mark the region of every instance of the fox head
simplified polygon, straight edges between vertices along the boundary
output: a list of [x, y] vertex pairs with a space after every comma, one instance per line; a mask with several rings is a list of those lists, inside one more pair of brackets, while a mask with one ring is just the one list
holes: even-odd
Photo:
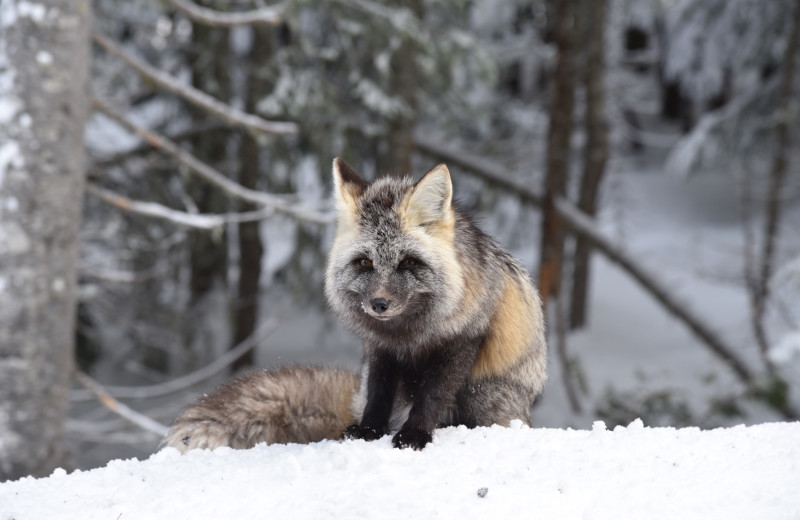
[[381, 178], [369, 183], [338, 157], [333, 164], [334, 195], [338, 214], [337, 231], [329, 257], [326, 279], [326, 296], [334, 310], [345, 323], [362, 332], [394, 334], [408, 332], [430, 320], [445, 320], [454, 312], [463, 293], [461, 267], [456, 255], [455, 239], [456, 213], [452, 201], [452, 186], [449, 171], [444, 164], [436, 166], [416, 182], [408, 178]]

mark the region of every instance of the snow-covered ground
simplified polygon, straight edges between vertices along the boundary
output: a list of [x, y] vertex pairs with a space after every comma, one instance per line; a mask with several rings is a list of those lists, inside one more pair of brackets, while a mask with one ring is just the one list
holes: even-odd
[[146, 460], [113, 460], [106, 467], [68, 475], [62, 469], [45, 479], [30, 478], [0, 484], [0, 520], [74, 519], [78, 520], [268, 518], [316, 519], [323, 518], [540, 518], [569, 519], [573, 518], [800, 519], [800, 423], [780, 423], [702, 431], [698, 429], [648, 428], [639, 421], [609, 431], [598, 421], [591, 430], [530, 429], [517, 424], [509, 428], [449, 428], [436, 431], [434, 442], [421, 452], [391, 448], [388, 436], [378, 441], [325, 442], [309, 445], [260, 445], [251, 450], [194, 451], [182, 456], [174, 449], [165, 449]]

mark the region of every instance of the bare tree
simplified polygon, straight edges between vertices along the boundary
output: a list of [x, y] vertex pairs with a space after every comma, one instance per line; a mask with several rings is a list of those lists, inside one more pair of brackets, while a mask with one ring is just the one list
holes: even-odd
[[34, 3], [0, 0], [0, 124], [0, 440], [0, 480], [30, 475], [44, 476], [66, 461], [62, 440], [67, 409], [74, 339], [77, 235], [80, 222], [85, 177], [83, 139], [87, 101], [90, 1], [43, 0]]
[[[239, 223], [238, 230], [239, 254], [239, 274], [236, 297], [234, 303], [234, 322], [232, 347], [240, 343], [253, 334], [257, 327], [259, 306], [259, 288], [264, 247], [260, 234], [259, 222]], [[253, 39], [250, 50], [251, 66], [249, 72], [248, 90], [246, 94], [246, 109], [254, 113], [258, 101], [272, 90], [272, 82], [268, 81], [262, 64], [270, 59], [274, 52], [275, 32], [272, 27], [253, 27]], [[256, 138], [244, 134], [240, 150], [239, 181], [241, 185], [251, 189], [256, 189], [261, 175], [262, 148]], [[254, 351], [249, 350], [236, 360], [232, 366], [234, 371], [254, 365]], [[252, 205], [240, 201], [240, 211], [253, 210]]]
[[747, 274], [751, 308], [751, 320], [756, 340], [763, 360], [770, 370], [774, 370], [768, 356], [769, 342], [764, 324], [764, 315], [769, 299], [769, 283], [773, 274], [782, 208], [782, 190], [787, 174], [792, 125], [796, 112], [796, 101], [793, 91], [797, 51], [800, 44], [800, 2], [796, 2], [789, 36], [786, 46], [779, 94], [781, 115], [778, 120], [775, 133], [775, 153], [769, 178], [767, 197], [766, 217], [763, 230], [764, 241], [757, 273], [751, 271], [757, 269], [749, 262], [752, 268]]
[[[605, 113], [605, 87], [604, 83], [605, 63], [605, 24], [607, 0], [583, 1], [581, 17], [586, 31], [584, 39], [585, 58], [586, 62], [583, 78], [586, 91], [586, 112], [585, 117], [586, 143], [584, 152], [583, 167], [578, 203], [578, 208], [585, 213], [592, 216], [596, 213], [599, 188], [603, 177], [608, 156], [608, 126]], [[570, 305], [570, 326], [574, 328], [583, 326], [586, 321], [586, 305], [590, 275], [590, 258], [591, 248], [587, 239], [581, 236], [576, 236]]]
[[571, 382], [565, 337], [566, 328], [560, 322], [565, 316], [561, 293], [564, 252], [564, 222], [555, 207], [555, 201], [566, 194], [569, 171], [570, 143], [573, 129], [573, 113], [575, 93], [575, 45], [574, 10], [569, 0], [561, 0], [556, 3], [554, 34], [557, 50], [552, 93], [548, 134], [542, 224], [539, 275], [539, 287], [544, 305], [552, 298], [558, 299], [554, 314], [556, 320], [557, 342], [556, 352], [563, 371], [566, 390], [573, 410], [579, 410], [577, 393]]

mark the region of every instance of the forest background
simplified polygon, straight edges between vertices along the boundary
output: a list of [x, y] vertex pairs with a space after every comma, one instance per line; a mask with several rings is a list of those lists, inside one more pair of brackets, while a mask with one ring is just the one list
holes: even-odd
[[329, 195], [331, 159], [340, 155], [369, 179], [380, 173], [420, 175], [439, 161], [449, 164], [460, 203], [480, 217], [483, 227], [524, 262], [541, 289], [548, 320], [552, 380], [533, 413], [536, 426], [586, 427], [597, 417], [614, 426], [641, 417], [647, 425], [710, 426], [800, 418], [800, 181], [797, 146], [800, 3], [795, 0], [473, 0], [352, 0], [261, 2], [254, 0], [77, 0], [73, 2], [0, 0], [0, 480], [51, 473], [54, 467], [92, 467], [118, 457], [145, 456], [155, 450], [167, 423], [189, 402], [240, 370], [301, 361], [358, 367], [361, 346], [326, 312], [322, 289], [325, 255], [333, 233]]

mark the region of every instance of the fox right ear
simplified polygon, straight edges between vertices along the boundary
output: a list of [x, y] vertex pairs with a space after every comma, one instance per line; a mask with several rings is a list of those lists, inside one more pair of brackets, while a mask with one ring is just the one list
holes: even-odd
[[356, 208], [358, 200], [368, 185], [367, 181], [357, 174], [353, 168], [348, 165], [345, 161], [338, 157], [333, 160], [333, 172], [334, 192], [336, 199], [337, 210], [341, 211], [346, 210], [354, 212]]

